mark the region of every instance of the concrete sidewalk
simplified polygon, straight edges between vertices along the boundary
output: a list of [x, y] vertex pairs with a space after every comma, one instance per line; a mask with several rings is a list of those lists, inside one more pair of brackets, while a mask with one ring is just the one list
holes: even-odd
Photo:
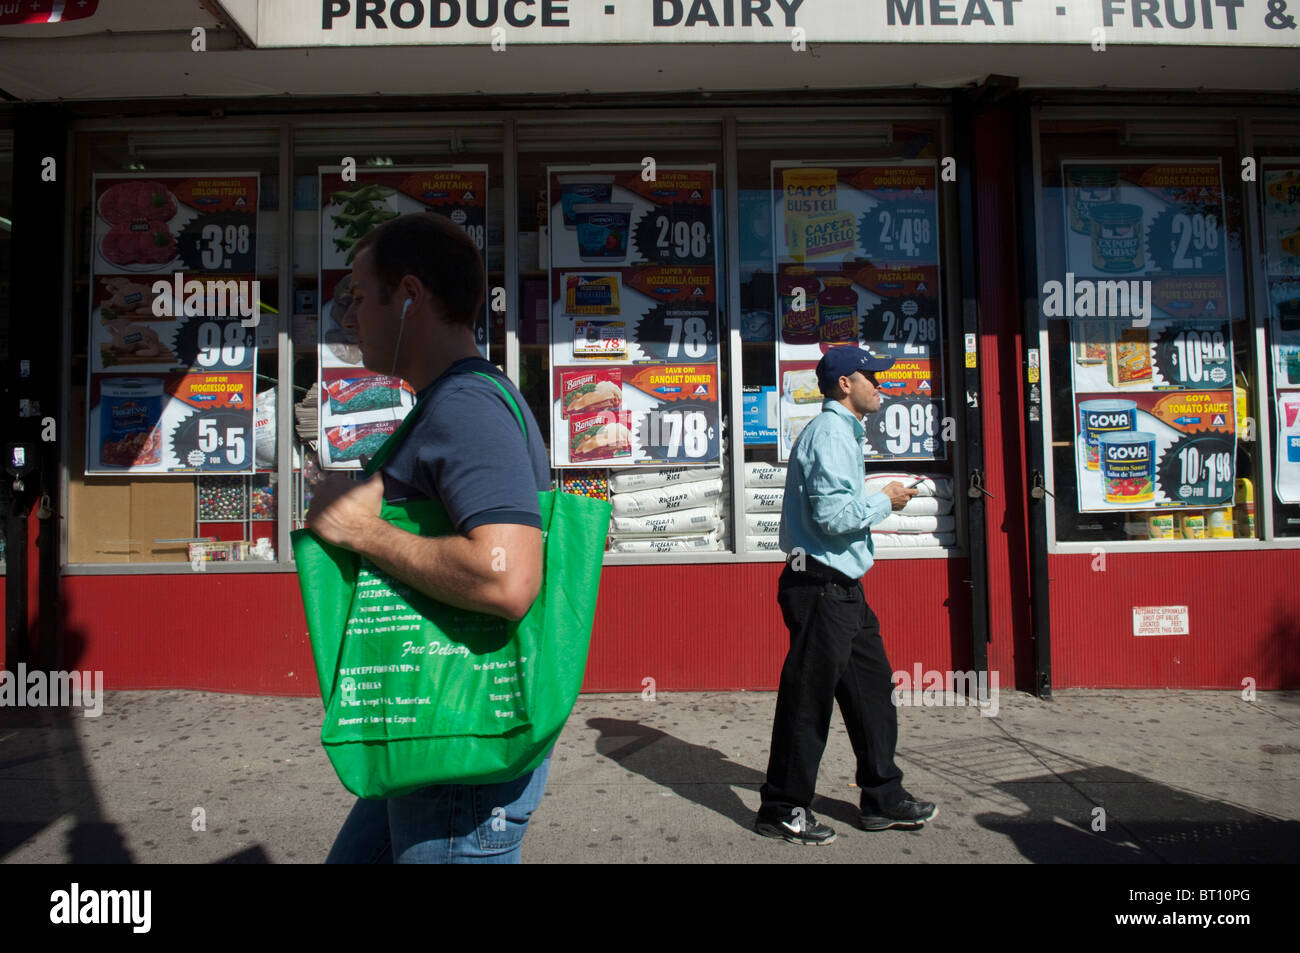
[[[555, 752], [548, 791], [524, 844], [528, 863], [1232, 862], [1300, 859], [1300, 692], [1263, 692], [1250, 704], [1234, 692], [1068, 691], [1049, 702], [1002, 691], [997, 717], [983, 717], [972, 707], [901, 708], [899, 759], [910, 792], [940, 804], [940, 816], [922, 831], [867, 834], [853, 827], [857, 801], [850, 747], [838, 715], [834, 719], [813, 810], [840, 832], [835, 844], [814, 850], [758, 837], [750, 830], [767, 761], [774, 693], [659, 693], [653, 701], [634, 695], [583, 695]], [[319, 744], [321, 705], [311, 700], [163, 691], [107, 693], [101, 718], [66, 709], [0, 709], [0, 860], [7, 862], [317, 862], [323, 859], [353, 801], [334, 776]], [[207, 830], [191, 829], [201, 810]]]

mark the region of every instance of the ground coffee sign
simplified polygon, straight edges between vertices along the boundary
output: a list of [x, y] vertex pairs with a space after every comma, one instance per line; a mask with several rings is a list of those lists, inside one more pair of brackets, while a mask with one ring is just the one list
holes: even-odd
[[1090, 45], [1101, 52], [1107, 44], [1177, 45], [1292, 46], [1300, 44], [1300, 0], [607, 0], [247, 0], [223, 4], [259, 47], [520, 43], [541, 44], [735, 42], [808, 43], [824, 42], [895, 43], [1022, 43]]

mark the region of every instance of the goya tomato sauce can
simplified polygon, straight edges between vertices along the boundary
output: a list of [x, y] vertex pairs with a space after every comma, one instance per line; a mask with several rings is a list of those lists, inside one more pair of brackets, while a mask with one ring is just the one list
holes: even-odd
[[1104, 433], [1131, 432], [1135, 430], [1137, 405], [1133, 401], [1114, 399], [1099, 399], [1080, 402], [1079, 407], [1079, 431], [1084, 438], [1086, 449], [1086, 470], [1099, 470], [1098, 439]]
[[1154, 497], [1155, 455], [1155, 435], [1146, 431], [1104, 433], [1099, 438], [1099, 455], [1106, 502], [1123, 505], [1150, 502]]

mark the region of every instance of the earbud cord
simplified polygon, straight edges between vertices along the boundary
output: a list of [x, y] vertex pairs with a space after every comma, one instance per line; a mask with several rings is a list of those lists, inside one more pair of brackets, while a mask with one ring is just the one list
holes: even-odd
[[[404, 329], [404, 323], [407, 311], [412, 303], [412, 299], [408, 298], [404, 303], [399, 321], [399, 332], [395, 346], [393, 365], [389, 377], [396, 377], [396, 369], [400, 352], [400, 346]], [[394, 408], [393, 415], [393, 420], [397, 419], [396, 412], [398, 408]]]

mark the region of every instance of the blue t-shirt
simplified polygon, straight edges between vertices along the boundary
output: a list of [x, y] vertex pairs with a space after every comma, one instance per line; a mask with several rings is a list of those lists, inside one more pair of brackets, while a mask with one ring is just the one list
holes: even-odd
[[[506, 523], [542, 527], [536, 493], [550, 489], [550, 471], [543, 440], [535, 418], [514, 385], [494, 365], [479, 356], [459, 360], [416, 396], [421, 413], [400, 446], [382, 468], [385, 499], [391, 503], [431, 498], [440, 501], [460, 534], [482, 525]], [[516, 416], [494, 383], [472, 372], [489, 373], [514, 395], [528, 430], [527, 446]]]

